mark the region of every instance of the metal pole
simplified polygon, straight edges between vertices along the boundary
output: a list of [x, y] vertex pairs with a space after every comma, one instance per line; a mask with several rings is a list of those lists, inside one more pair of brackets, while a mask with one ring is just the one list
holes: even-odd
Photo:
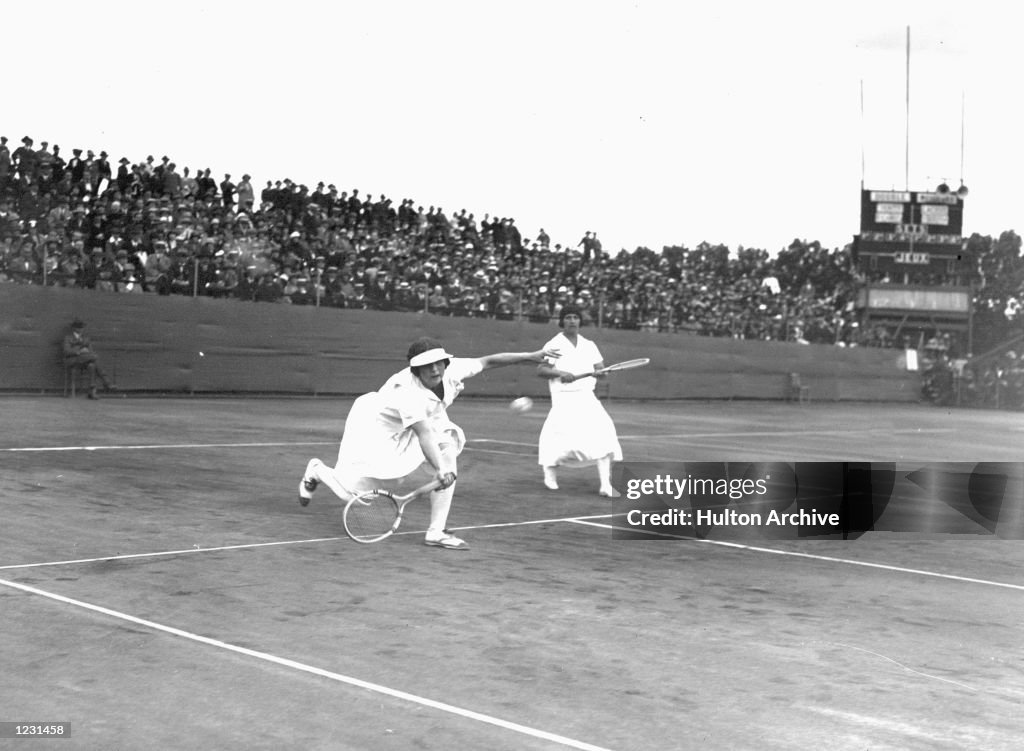
[[962, 89], [961, 118], [961, 133], [960, 156], [960, 185], [963, 186], [964, 182], [964, 163], [965, 141], [965, 94]]
[[864, 96], [864, 83], [862, 78], [860, 81], [860, 100], [861, 130], [861, 189], [864, 189], [866, 165], [865, 147], [865, 127]]
[[909, 182], [909, 164], [910, 160], [909, 153], [910, 131], [910, 36], [910, 26], [907, 26], [906, 35], [906, 123], [905, 146], [905, 170], [906, 190], [910, 191]]

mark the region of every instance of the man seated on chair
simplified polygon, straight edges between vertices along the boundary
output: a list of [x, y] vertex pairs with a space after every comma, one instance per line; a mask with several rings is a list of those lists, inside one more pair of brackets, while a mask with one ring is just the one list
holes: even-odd
[[85, 326], [84, 322], [76, 318], [71, 325], [71, 332], [64, 337], [62, 348], [65, 368], [86, 371], [89, 376], [89, 387], [88, 398], [97, 399], [96, 379], [100, 380], [107, 391], [111, 390], [111, 385], [98, 365], [98, 358], [92, 348], [90, 340], [83, 332]]

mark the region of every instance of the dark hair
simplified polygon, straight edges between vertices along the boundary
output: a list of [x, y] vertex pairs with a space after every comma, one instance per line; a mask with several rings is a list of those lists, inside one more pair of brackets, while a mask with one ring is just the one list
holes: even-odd
[[407, 352], [407, 360], [410, 360], [417, 355], [428, 351], [432, 349], [443, 349], [442, 343], [435, 339], [428, 337], [421, 337], [411, 344]]
[[[410, 361], [417, 355], [433, 349], [443, 349], [442, 343], [435, 339], [428, 337], [421, 337], [412, 343], [407, 352], [407, 360]], [[410, 370], [414, 375], [418, 376], [421, 368], [429, 366], [423, 365], [421, 366], [410, 366]], [[444, 362], [446, 369], [450, 364], [450, 359], [445, 359], [438, 362]]]
[[559, 314], [559, 328], [564, 327], [564, 318], [570, 314], [575, 315], [581, 319], [581, 324], [583, 319], [582, 310], [574, 304], [570, 304], [562, 307]]

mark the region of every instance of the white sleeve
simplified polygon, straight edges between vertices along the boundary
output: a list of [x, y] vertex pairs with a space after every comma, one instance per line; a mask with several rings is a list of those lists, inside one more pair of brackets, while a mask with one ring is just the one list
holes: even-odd
[[483, 365], [480, 359], [474, 358], [452, 358], [451, 362], [446, 371], [446, 377], [460, 382], [477, 375], [483, 371]]
[[[546, 350], [553, 349], [564, 349], [559, 346], [559, 341], [560, 335], [557, 335], [543, 345], [542, 349]], [[557, 356], [545, 356], [544, 361], [548, 366], [557, 367], [557, 363], [561, 359], [561, 355]]]

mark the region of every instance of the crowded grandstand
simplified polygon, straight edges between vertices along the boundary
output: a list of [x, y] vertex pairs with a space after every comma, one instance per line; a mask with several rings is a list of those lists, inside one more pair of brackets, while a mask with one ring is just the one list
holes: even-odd
[[[59, 147], [24, 136], [18, 146], [0, 141], [0, 282], [72, 287], [111, 293], [207, 296], [250, 302], [548, 322], [569, 302], [583, 310], [585, 325], [655, 333], [783, 341], [844, 347], [891, 347], [919, 351], [924, 397], [937, 403], [1020, 409], [1024, 404], [1024, 368], [1021, 364], [1021, 241], [1013, 231], [994, 239], [974, 234], [963, 251], [967, 264], [952, 274], [893, 280], [857, 265], [855, 244], [832, 250], [798, 239], [772, 256], [767, 250], [708, 244], [609, 252], [591, 229], [577, 242], [553, 242], [543, 229], [526, 238], [512, 217], [456, 211], [406, 198], [399, 201], [321, 182], [313, 189], [286, 179], [254, 185], [250, 176], [215, 175], [209, 167], [180, 166], [168, 156], [131, 159], [74, 147], [68, 159]], [[893, 281], [933, 288], [970, 284], [976, 336], [926, 325], [870, 321], [857, 301], [865, 283]]]

